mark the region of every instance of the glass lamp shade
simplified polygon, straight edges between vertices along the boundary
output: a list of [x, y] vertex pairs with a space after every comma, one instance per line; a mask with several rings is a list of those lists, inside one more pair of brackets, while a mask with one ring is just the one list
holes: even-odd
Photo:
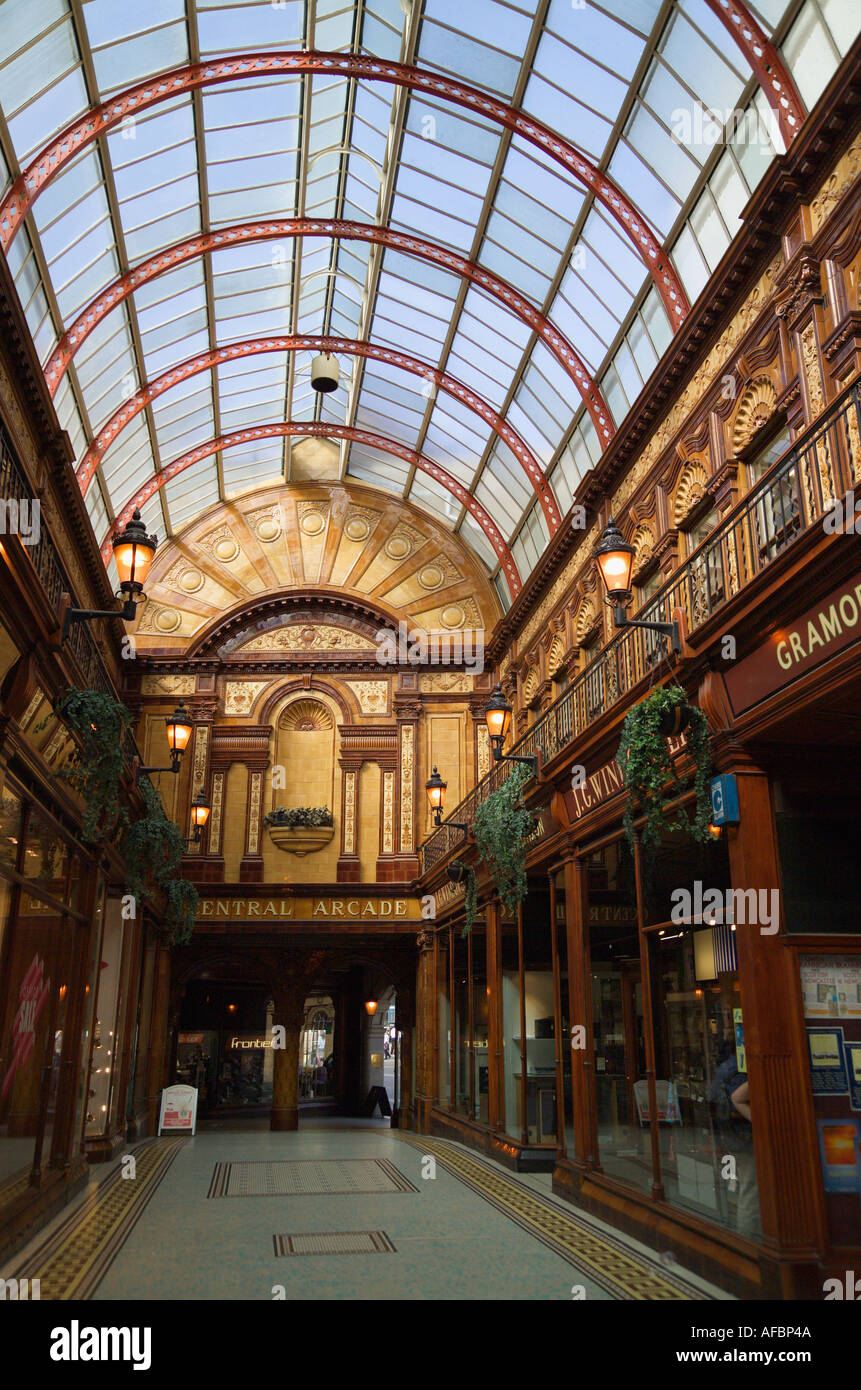
[[504, 740], [510, 725], [512, 711], [501, 689], [501, 685], [498, 683], [485, 709], [485, 716], [489, 735], [492, 740]]
[[636, 553], [635, 548], [625, 542], [611, 515], [604, 533], [595, 553], [595, 557], [604, 586], [609, 598], [619, 601], [631, 592], [631, 577]]
[[369, 1016], [373, 1016], [375, 1013], [379, 1003], [375, 1000], [369, 1000], [365, 1002], [366, 1010]]
[[168, 744], [171, 752], [183, 753], [189, 742], [193, 728], [192, 720], [182, 700], [172, 715], [167, 718], [166, 724]]
[[447, 788], [447, 784], [440, 776], [435, 765], [432, 774], [426, 785], [426, 790], [431, 809], [435, 811], [444, 807]]
[[121, 588], [125, 589], [132, 586], [143, 586], [148, 575], [157, 546], [157, 537], [147, 535], [139, 512], [137, 509], [121, 534], [113, 536], [112, 542]]
[[191, 802], [191, 820], [195, 828], [203, 828], [206, 824], [208, 820], [210, 812], [210, 805], [204, 793], [200, 792]]

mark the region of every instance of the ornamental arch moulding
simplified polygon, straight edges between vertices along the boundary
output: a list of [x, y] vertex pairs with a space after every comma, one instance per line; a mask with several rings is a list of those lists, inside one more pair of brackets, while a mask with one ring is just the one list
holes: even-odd
[[539, 669], [533, 665], [528, 671], [523, 684], [523, 705], [529, 706], [535, 699], [541, 686], [541, 678]]
[[699, 460], [690, 460], [684, 466], [674, 492], [672, 511], [673, 526], [681, 526], [705, 496], [708, 483], [708, 473], [703, 463]]
[[731, 443], [733, 453], [737, 455], [742, 452], [775, 412], [777, 400], [777, 392], [770, 378], [764, 374], [758, 376], [746, 386], [738, 403], [732, 427]]
[[337, 719], [335, 709], [340, 716], [340, 724], [347, 725], [355, 723], [351, 704], [335, 682], [313, 674], [309, 679], [303, 677], [291, 678], [283, 682], [276, 682], [259, 710], [259, 719], [262, 724], [277, 725], [281, 719], [288, 715], [294, 703], [299, 706], [303, 699], [324, 706], [330, 716]]
[[547, 662], [547, 673], [550, 678], [554, 677], [564, 663], [566, 655], [566, 645], [562, 635], [558, 634], [553, 638], [548, 655]]
[[583, 646], [598, 621], [598, 615], [595, 605], [595, 601], [592, 597], [584, 596], [576, 609], [573, 624], [575, 641], [578, 646]]
[[639, 522], [635, 528], [630, 538], [630, 542], [635, 548], [635, 554], [633, 570], [634, 574], [638, 574], [649, 565], [653, 558], [656, 541], [655, 533], [651, 525], [645, 522]]

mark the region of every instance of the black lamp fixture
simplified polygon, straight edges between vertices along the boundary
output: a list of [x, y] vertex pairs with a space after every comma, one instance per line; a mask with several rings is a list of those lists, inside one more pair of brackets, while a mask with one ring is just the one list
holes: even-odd
[[520, 762], [530, 767], [533, 776], [538, 777], [538, 755], [521, 756], [504, 754], [503, 744], [511, 723], [512, 709], [506, 699], [498, 682], [485, 709], [485, 717], [491, 744], [494, 762], [511, 761]]
[[[426, 791], [430, 805], [434, 815], [434, 826], [439, 829], [443, 823], [441, 818], [447, 789], [447, 784], [441, 777], [435, 765], [432, 774], [426, 785]], [[450, 821], [445, 821], [446, 826], [466, 832], [471, 828], [465, 823]]]
[[120, 593], [123, 599], [123, 608], [108, 610], [90, 610], [69, 607], [69, 595], [63, 594], [60, 604], [60, 616], [62, 623], [62, 642], [66, 640], [72, 623], [100, 618], [120, 617], [127, 622], [134, 621], [138, 602], [158, 544], [157, 537], [148, 535], [139, 513], [136, 509], [122, 533], [113, 536], [111, 541], [118, 572]]
[[631, 578], [636, 551], [634, 547], [625, 541], [611, 516], [595, 552], [595, 558], [606, 593], [606, 601], [613, 606], [615, 628], [641, 628], [657, 632], [669, 638], [673, 653], [678, 657], [681, 652], [680, 628], [676, 622], [642, 621], [628, 618], [626, 610], [631, 599]]
[[191, 716], [181, 699], [174, 713], [166, 718], [167, 739], [172, 763], [166, 767], [148, 767], [138, 766], [136, 772], [137, 782], [143, 774], [162, 772], [171, 772], [175, 774], [179, 772], [181, 757], [188, 745], [194, 727]]
[[210, 803], [202, 788], [193, 799], [190, 806], [191, 821], [195, 831], [192, 836], [186, 838], [186, 843], [200, 843], [203, 828], [207, 823], [210, 813]]

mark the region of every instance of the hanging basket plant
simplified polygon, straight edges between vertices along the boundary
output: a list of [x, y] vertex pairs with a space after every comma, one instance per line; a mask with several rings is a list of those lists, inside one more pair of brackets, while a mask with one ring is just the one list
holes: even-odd
[[[72, 687], [63, 692], [54, 703], [53, 713], [75, 737], [75, 745], [68, 761], [58, 772], [80, 796], [84, 804], [81, 834], [84, 841], [94, 843], [105, 840], [123, 820], [125, 813], [120, 806], [119, 789], [125, 766], [123, 740], [132, 723], [132, 715], [125, 705], [107, 694]], [[47, 723], [47, 718], [36, 728], [42, 730]]]
[[146, 813], [127, 828], [121, 843], [121, 852], [125, 863], [127, 891], [139, 901], [157, 899], [160, 892], [164, 893], [166, 902], [165, 926], [172, 944], [181, 944], [191, 937], [197, 908], [198, 892], [193, 884], [176, 875], [187, 844], [178, 826], [167, 817], [160, 798], [148, 778], [142, 778], [140, 785]]
[[[652, 864], [660, 844], [662, 830], [683, 829], [698, 843], [708, 842], [711, 811], [709, 788], [711, 765], [707, 720], [701, 710], [688, 704], [686, 693], [679, 685], [656, 688], [628, 714], [624, 722], [617, 758], [628, 795], [623, 816], [624, 827], [630, 846], [634, 845], [634, 820], [639, 814], [645, 817], [641, 835], [646, 865]], [[694, 761], [693, 781], [695, 802], [692, 818], [681, 806], [669, 811], [669, 803], [678, 798], [691, 784], [678, 778], [666, 739], [687, 729], [686, 750]]]
[[516, 763], [500, 787], [478, 806], [472, 825], [479, 856], [486, 865], [493, 879], [500, 899], [507, 913], [513, 916], [527, 893], [526, 860], [528, 838], [535, 826], [534, 817], [523, 803], [523, 789], [532, 776], [528, 766]]

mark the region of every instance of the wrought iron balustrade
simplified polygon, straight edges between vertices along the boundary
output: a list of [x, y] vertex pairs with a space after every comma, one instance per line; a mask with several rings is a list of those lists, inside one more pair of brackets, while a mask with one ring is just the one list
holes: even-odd
[[[645, 621], [672, 621], [674, 610], [682, 609], [689, 634], [695, 632], [812, 527], [822, 524], [834, 501], [861, 484], [861, 388], [857, 382], [842, 393], [816, 423], [803, 433], [698, 547], [658, 593], [633, 616]], [[573, 743], [596, 720], [648, 676], [667, 651], [666, 637], [638, 628], [622, 629], [509, 751], [523, 757], [541, 750], [545, 762]], [[472, 824], [476, 807], [500, 785], [512, 765], [496, 765], [450, 814], [451, 819]], [[422, 872], [430, 870], [463, 840], [462, 833], [444, 825], [419, 848]]]

